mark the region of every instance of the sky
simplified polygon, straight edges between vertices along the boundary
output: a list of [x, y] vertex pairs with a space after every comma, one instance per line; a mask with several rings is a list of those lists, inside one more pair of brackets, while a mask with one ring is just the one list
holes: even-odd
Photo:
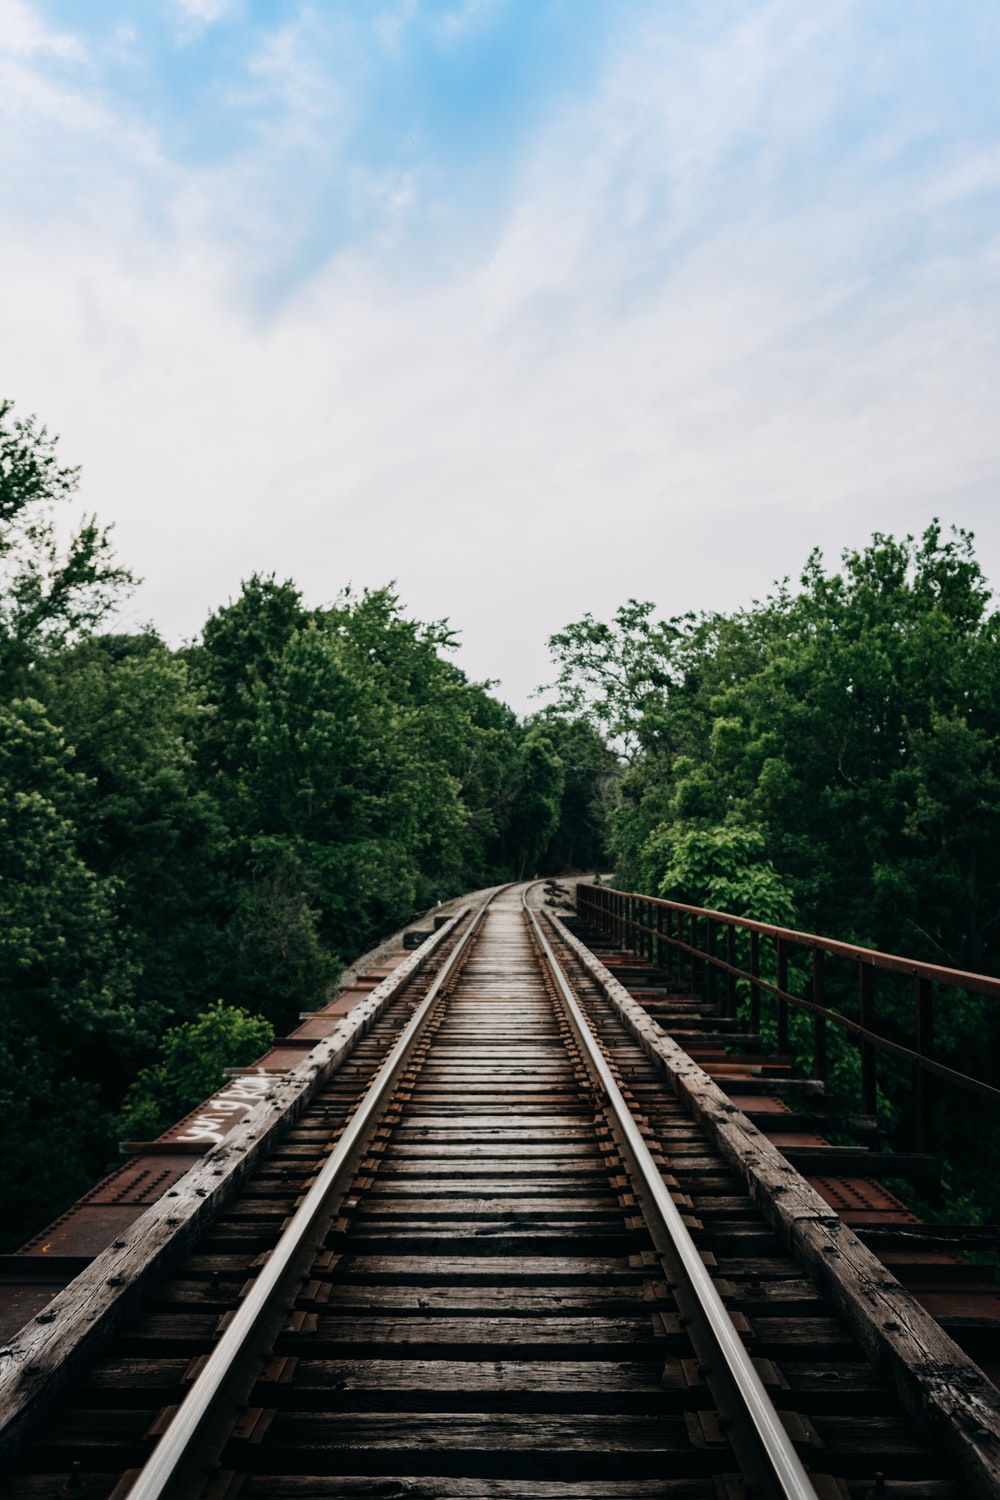
[[458, 664], [526, 712], [535, 686], [551, 678], [546, 637], [589, 611], [604, 619], [629, 597], [653, 600], [664, 615], [745, 606], [821, 547], [830, 563], [877, 532], [921, 532], [933, 517], [973, 530], [986, 576], [1000, 586], [1000, 6], [990, 0], [314, 0], [0, 0], [0, 393], [59, 433], [62, 461], [82, 465], [81, 504], [114, 525], [118, 556], [145, 579], [121, 616], [124, 629], [151, 620], [172, 643], [191, 638], [254, 570], [294, 578], [310, 605], [392, 581], [413, 616], [450, 619], [463, 641]]

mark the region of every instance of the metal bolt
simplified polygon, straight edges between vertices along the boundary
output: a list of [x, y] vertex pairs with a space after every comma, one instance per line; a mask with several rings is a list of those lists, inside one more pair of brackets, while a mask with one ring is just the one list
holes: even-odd
[[71, 1473], [61, 1486], [57, 1493], [60, 1500], [71, 1500], [71, 1497], [78, 1497], [84, 1495], [89, 1488], [82, 1472], [82, 1463], [78, 1460], [72, 1464]]

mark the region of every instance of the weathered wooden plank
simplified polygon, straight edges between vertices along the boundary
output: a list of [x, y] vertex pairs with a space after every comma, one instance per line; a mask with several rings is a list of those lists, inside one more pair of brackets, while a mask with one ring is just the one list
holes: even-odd
[[613, 1281], [632, 1281], [636, 1273], [624, 1257], [571, 1255], [563, 1256], [459, 1256], [439, 1255], [432, 1258], [394, 1254], [357, 1255], [348, 1251], [340, 1259], [336, 1269], [338, 1278], [357, 1279], [421, 1280], [426, 1282], [481, 1279], [516, 1284], [522, 1282], [541, 1285], [553, 1281], [564, 1283], [571, 1280], [589, 1283], [609, 1284]]
[[356, 1214], [359, 1219], [394, 1216], [429, 1218], [438, 1215], [453, 1218], [484, 1218], [522, 1216], [533, 1218], [571, 1214], [575, 1217], [590, 1215], [605, 1217], [612, 1214], [620, 1217], [621, 1212], [616, 1195], [610, 1192], [600, 1196], [567, 1194], [556, 1196], [541, 1191], [537, 1195], [481, 1197], [456, 1193], [447, 1197], [415, 1196], [396, 1196], [386, 1193], [366, 1192], [362, 1197]]
[[[395, 1345], [435, 1345], [453, 1347], [470, 1344], [497, 1348], [531, 1345], [609, 1347], [653, 1347], [652, 1325], [648, 1314], [632, 1316], [596, 1316], [592, 1315], [523, 1317], [519, 1315], [501, 1316], [426, 1317], [362, 1316], [320, 1316], [317, 1339], [338, 1343], [376, 1344], [387, 1347]], [[164, 1334], [170, 1324], [183, 1318], [164, 1320]]]
[[[241, 1492], [241, 1500], [383, 1500], [717, 1500], [717, 1492], [711, 1479], [604, 1480], [572, 1482], [532, 1479], [528, 1481], [491, 1478], [407, 1475], [389, 1479], [360, 1476], [269, 1475], [262, 1477], [250, 1476]], [[6, 1493], [10, 1500], [52, 1500], [52, 1478], [45, 1475], [25, 1475], [14, 1479]], [[119, 1474], [87, 1473], [87, 1500], [105, 1500], [119, 1479]], [[926, 1492], [919, 1500], [953, 1500], [953, 1493]]]
[[[401, 1396], [420, 1405], [466, 1398], [481, 1402], [497, 1398], [536, 1410], [536, 1399], [561, 1402], [577, 1411], [595, 1410], [601, 1405], [617, 1409], [627, 1397], [643, 1402], [643, 1409], [659, 1410], [672, 1391], [689, 1399], [690, 1388], [679, 1358], [643, 1362], [620, 1360], [538, 1360], [360, 1359], [296, 1358], [288, 1371], [283, 1360], [275, 1362], [277, 1379], [270, 1377], [267, 1366], [255, 1389], [254, 1404], [269, 1406], [308, 1399], [310, 1394], [338, 1409], [344, 1401], [356, 1399], [380, 1410], [382, 1395], [391, 1409], [398, 1409]], [[135, 1404], [148, 1403], [148, 1391], [180, 1390], [191, 1362], [185, 1358], [170, 1360], [134, 1357], [103, 1361], [76, 1398], [77, 1405], [120, 1402], [135, 1395]]]
[[557, 1286], [493, 1287], [481, 1284], [439, 1286], [365, 1286], [352, 1282], [344, 1284], [325, 1284], [322, 1305], [330, 1311], [349, 1308], [361, 1312], [378, 1308], [381, 1314], [399, 1315], [420, 1311], [438, 1313], [479, 1311], [484, 1314], [554, 1314], [583, 1311], [607, 1316], [608, 1312], [647, 1308], [654, 1300], [644, 1289], [645, 1283], [601, 1289], [593, 1285]]
[[396, 1413], [388, 1424], [379, 1414], [278, 1412], [269, 1431], [269, 1443], [293, 1448], [300, 1454], [312, 1447], [337, 1455], [355, 1450], [370, 1450], [377, 1454], [416, 1449], [423, 1453], [433, 1447], [432, 1457], [440, 1458], [443, 1450], [477, 1451], [490, 1456], [498, 1468], [502, 1463], [502, 1454], [509, 1450], [528, 1451], [682, 1455], [690, 1450], [684, 1419], [673, 1415], [651, 1416], [586, 1414], [438, 1413]]
[[[622, 1229], [614, 1224], [595, 1221], [577, 1225], [568, 1217], [545, 1228], [504, 1220], [476, 1222], [440, 1220], [425, 1224], [410, 1222], [394, 1231], [393, 1248], [401, 1255], [431, 1256], [465, 1254], [475, 1259], [485, 1250], [503, 1256], [536, 1255], [543, 1249], [555, 1256], [619, 1254], [630, 1254], [653, 1246], [645, 1229]], [[348, 1234], [329, 1236], [329, 1244], [337, 1250], [369, 1255], [384, 1253], [386, 1246], [384, 1233], [365, 1232], [353, 1226]], [[731, 1244], [736, 1236], [728, 1236], [724, 1243]], [[749, 1242], [755, 1246], [760, 1242], [755, 1239]]]
[[[720, 1493], [711, 1477], [595, 1480], [501, 1479], [489, 1477], [432, 1475], [427, 1478], [409, 1474], [388, 1480], [373, 1480], [367, 1476], [329, 1478], [304, 1476], [250, 1478], [240, 1500], [354, 1500], [363, 1495], [379, 1500], [717, 1500]], [[957, 1487], [947, 1482], [920, 1482], [893, 1481], [892, 1500], [961, 1500]], [[24, 1500], [35, 1500], [35, 1495], [24, 1494]]]

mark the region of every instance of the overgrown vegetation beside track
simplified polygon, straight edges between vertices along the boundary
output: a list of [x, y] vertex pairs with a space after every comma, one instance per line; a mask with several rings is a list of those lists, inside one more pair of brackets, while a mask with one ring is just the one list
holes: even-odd
[[[559, 709], [607, 735], [619, 750], [623, 772], [609, 837], [619, 887], [824, 934], [957, 968], [1000, 974], [1000, 620], [968, 534], [933, 523], [918, 539], [875, 536], [867, 548], [844, 553], [839, 570], [828, 570], [818, 552], [811, 555], [796, 590], [785, 580], [770, 597], [741, 611], [657, 619], [654, 604], [630, 600], [608, 624], [587, 615], [552, 639]], [[961, 1101], [942, 1088], [938, 1127], [946, 1159], [945, 1197], [959, 1215], [1000, 1220], [1000, 1131], [987, 1105]], [[941, 997], [936, 1010], [936, 1053], [947, 1064], [1000, 1086], [1000, 1010], [988, 999]], [[906, 1142], [915, 1110], [909, 1067], [890, 1061], [883, 1071], [883, 1108]], [[879, 1014], [891, 1037], [913, 1044], [913, 988], [903, 985]], [[834, 1077], [843, 1095], [858, 1097], [859, 1063], [853, 1043], [832, 1037]], [[856, 977], [830, 975], [827, 1001], [857, 1015]], [[809, 1022], [803, 1017], [797, 1046], [807, 1063]]]
[[65, 546], [57, 541], [58, 508], [72, 501], [78, 473], [62, 465], [46, 429], [0, 402], [0, 1102], [6, 1129], [0, 1168], [4, 1248], [19, 1243], [88, 1187], [115, 1156], [117, 1137], [154, 1134], [219, 1082], [223, 1066], [244, 1064], [321, 997], [344, 963], [383, 933], [440, 899], [528, 872], [597, 865], [603, 856], [601, 787], [613, 763], [598, 732], [548, 713], [522, 722], [483, 685], [469, 682], [447, 657], [455, 638], [445, 622], [412, 621], [391, 589], [343, 594], [331, 608], [307, 608], [293, 583], [254, 575], [235, 599], [212, 614], [196, 643], [174, 651], [151, 629], [127, 635], [106, 628], [132, 576], [115, 560], [108, 531], [86, 518]]

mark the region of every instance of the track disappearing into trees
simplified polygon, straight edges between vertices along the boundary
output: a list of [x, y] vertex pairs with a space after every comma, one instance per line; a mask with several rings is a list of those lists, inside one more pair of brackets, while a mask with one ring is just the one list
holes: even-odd
[[[752, 1475], [755, 1496], [855, 1497], [871, 1494], [957, 1500], [962, 1491], [942, 1460], [902, 1418], [888, 1389], [765, 1223], [733, 1173], [673, 1096], [565, 941], [522, 911], [520, 892], [505, 891], [487, 907], [462, 948], [462, 936], [415, 1007], [403, 997], [371, 1030], [233, 1197], [195, 1248], [150, 1295], [21, 1456], [9, 1495], [209, 1495], [215, 1500], [303, 1500], [307, 1497], [640, 1497], [740, 1500]], [[244, 1321], [249, 1337], [191, 1435], [179, 1442], [180, 1468], [167, 1461], [178, 1405], [196, 1400], [213, 1358]], [[325, 1204], [281, 1272], [285, 1231], [322, 1192]], [[692, 1260], [715, 1275], [714, 1307], [706, 1313], [686, 1270]], [[665, 1242], [663, 1219], [687, 1218], [698, 1248]], [[247, 1311], [270, 1276], [277, 1294], [252, 1315]], [[581, 1014], [589, 1014], [601, 1041], [587, 1043]], [[746, 1394], [761, 1403], [754, 1422], [745, 1415]], [[549, 942], [565, 977], [543, 959]], [[742, 1354], [741, 1334], [752, 1335], [752, 1361]], [[620, 1085], [627, 1116], [614, 1109]]]

